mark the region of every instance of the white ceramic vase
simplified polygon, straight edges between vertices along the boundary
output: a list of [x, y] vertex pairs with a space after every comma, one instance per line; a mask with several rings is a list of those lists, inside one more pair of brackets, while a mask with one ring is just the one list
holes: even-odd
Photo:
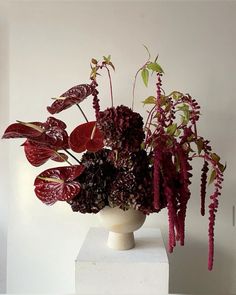
[[133, 248], [135, 245], [134, 235], [133, 232], [137, 230], [144, 224], [146, 217], [142, 212], [132, 209], [125, 211], [122, 210], [117, 207], [113, 208], [107, 206], [101, 210], [98, 214], [99, 219], [103, 227], [109, 230], [107, 245], [111, 248], [117, 250], [127, 250]]

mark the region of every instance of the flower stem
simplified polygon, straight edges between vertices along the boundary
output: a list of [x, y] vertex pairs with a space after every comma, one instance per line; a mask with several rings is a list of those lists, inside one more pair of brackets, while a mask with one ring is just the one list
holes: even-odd
[[110, 88], [111, 102], [113, 108], [114, 102], [113, 96], [112, 81], [111, 76], [109, 68], [105, 65], [105, 68], [107, 69], [109, 80]]
[[64, 148], [63, 150], [68, 154], [80, 164], [81, 164], [81, 161], [80, 161], [72, 154], [66, 149]]
[[72, 166], [72, 164], [66, 159], [61, 155], [60, 156], [60, 152], [59, 154], [56, 150], [55, 153], [58, 157], [59, 157], [65, 161], [70, 165]]
[[87, 122], [89, 122], [85, 114], [79, 104], [76, 104], [82, 114], [86, 121]]

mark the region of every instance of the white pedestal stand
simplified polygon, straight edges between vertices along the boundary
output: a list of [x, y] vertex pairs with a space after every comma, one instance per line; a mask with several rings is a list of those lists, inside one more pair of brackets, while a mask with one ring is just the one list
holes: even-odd
[[75, 263], [75, 276], [76, 294], [87, 295], [147, 295], [168, 295], [169, 269], [168, 259], [162, 239], [160, 229], [151, 229], [143, 228], [135, 232], [135, 249], [120, 251], [111, 249], [107, 247], [108, 230], [98, 228], [91, 228], [88, 233], [83, 245], [79, 253]]

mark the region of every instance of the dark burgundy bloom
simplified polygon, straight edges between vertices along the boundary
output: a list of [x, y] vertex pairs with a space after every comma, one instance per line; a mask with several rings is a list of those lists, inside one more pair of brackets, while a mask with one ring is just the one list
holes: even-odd
[[108, 197], [110, 193], [110, 188], [111, 184], [114, 180], [116, 175], [116, 170], [110, 161], [108, 160], [109, 156], [110, 150], [106, 149], [103, 149], [95, 153], [86, 152], [82, 157], [81, 161], [85, 168], [84, 172], [76, 179], [80, 184], [81, 188], [80, 192], [73, 199], [68, 202], [70, 204], [73, 211], [78, 211], [82, 213], [97, 213], [108, 204]]
[[44, 203], [48, 205], [52, 205], [57, 201], [68, 201], [72, 199], [79, 193], [80, 189], [80, 184], [75, 179], [83, 172], [84, 168], [82, 165], [73, 165], [75, 166], [60, 167], [49, 169], [45, 171], [38, 175], [34, 182], [35, 188], [35, 193], [40, 200]]
[[92, 94], [94, 90], [94, 86], [93, 86], [89, 84], [80, 84], [82, 85], [77, 85], [71, 88], [60, 96], [60, 97], [53, 102], [51, 106], [48, 106], [47, 109], [51, 114], [55, 114], [60, 112], [72, 106], [72, 105], [77, 104], [81, 102], [87, 97]]
[[[122, 158], [122, 154], [118, 154], [117, 158], [121, 160], [116, 160], [116, 165], [118, 168], [118, 172], [115, 180], [112, 184], [111, 189], [109, 196], [109, 203], [111, 207], [117, 206], [124, 210], [131, 208], [142, 211], [143, 213], [148, 214], [155, 211], [153, 207], [153, 196], [152, 175], [152, 171], [149, 166], [149, 159], [145, 150], [141, 150], [138, 152], [129, 154], [129, 156], [125, 155], [125, 159]], [[121, 165], [122, 162], [125, 165]]]
[[97, 123], [100, 130], [101, 130], [105, 140], [105, 144], [115, 150], [119, 150], [132, 152], [140, 150], [140, 146], [144, 139], [143, 120], [139, 113], [134, 112], [129, 108], [122, 105], [115, 108], [114, 107], [106, 109], [105, 111], [99, 112], [97, 119]]

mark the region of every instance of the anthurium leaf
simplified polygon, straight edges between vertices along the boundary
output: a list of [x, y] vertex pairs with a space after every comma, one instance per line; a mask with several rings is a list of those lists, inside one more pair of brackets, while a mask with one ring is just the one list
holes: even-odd
[[154, 62], [151, 62], [147, 64], [147, 67], [148, 69], [158, 73], [164, 73], [163, 69], [161, 67], [158, 63]]
[[80, 125], [75, 128], [70, 135], [69, 140], [69, 144], [72, 150], [79, 153], [84, 151], [86, 150], [90, 151], [95, 152], [99, 150], [104, 146], [103, 141], [103, 136], [101, 132], [96, 126], [96, 121], [91, 121], [93, 122], [88, 122]]
[[55, 126], [45, 130], [45, 132], [41, 135], [42, 136], [37, 138], [37, 142], [39, 142], [48, 146], [56, 150], [62, 148], [67, 148], [68, 146], [68, 135], [66, 131], [65, 130]]
[[173, 124], [168, 126], [167, 129], [167, 133], [170, 135], [174, 135], [174, 133], [175, 133], [177, 128], [177, 124], [175, 123]]
[[145, 68], [143, 68], [141, 72], [141, 75], [144, 83], [147, 88], [148, 85], [149, 75], [149, 71]]
[[52, 117], [48, 117], [47, 120], [44, 125], [45, 125], [45, 128], [56, 127], [58, 127], [62, 129], [66, 129], [67, 126], [66, 125], [64, 122], [56, 118]]
[[80, 184], [73, 179], [77, 178], [84, 170], [84, 167], [81, 165], [76, 165], [72, 166], [60, 167], [49, 169], [43, 172], [36, 178], [34, 183], [35, 187], [35, 192], [38, 198], [43, 202], [48, 205], [52, 205], [57, 201], [67, 201], [73, 199], [80, 191]]
[[143, 101], [142, 102], [144, 105], [149, 104], [155, 104], [156, 102], [156, 98], [154, 96], [150, 96], [148, 97]]
[[23, 144], [25, 153], [27, 159], [32, 165], [37, 167], [40, 166], [49, 160], [55, 153], [55, 151], [46, 146], [39, 145], [38, 143], [33, 142], [29, 140], [28, 140]]
[[47, 107], [47, 110], [52, 114], [58, 113], [70, 107], [75, 104], [77, 104], [81, 102], [87, 97], [92, 94], [94, 88], [95, 87], [89, 84], [80, 84], [82, 85], [77, 85], [71, 88], [60, 96], [64, 98], [65, 99], [56, 99], [52, 104], [52, 105]]
[[24, 124], [20, 123], [14, 123], [7, 127], [7, 128], [5, 131], [3, 136], [2, 137], [3, 139], [14, 138], [30, 138], [39, 137], [42, 133], [41, 131], [37, 130], [36, 129]]
[[210, 175], [209, 181], [208, 184], [209, 185], [214, 182], [214, 181], [216, 177], [216, 173], [215, 169], [213, 169]]

